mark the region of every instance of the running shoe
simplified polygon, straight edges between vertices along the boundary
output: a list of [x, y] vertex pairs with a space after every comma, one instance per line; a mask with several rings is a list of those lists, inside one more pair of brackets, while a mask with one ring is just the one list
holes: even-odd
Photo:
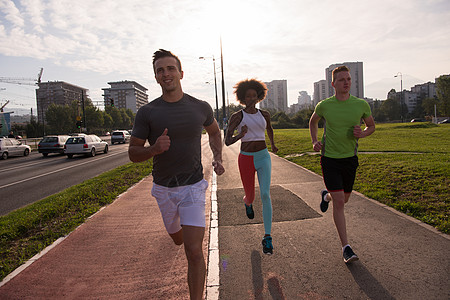
[[267, 236], [263, 238], [262, 243], [263, 249], [263, 253], [266, 254], [270, 255], [274, 253], [273, 252], [272, 237], [271, 236]]
[[329, 204], [329, 201], [326, 201], [325, 198], [328, 193], [329, 192], [325, 189], [321, 191], [321, 199], [320, 208], [322, 212], [326, 212], [328, 208]]
[[253, 219], [254, 217], [254, 212], [252, 206], [252, 205], [247, 206], [245, 203], [246, 213], [246, 214], [249, 219]]
[[350, 246], [346, 246], [343, 252], [344, 263], [349, 263], [355, 261], [359, 259], [358, 257], [353, 251]]

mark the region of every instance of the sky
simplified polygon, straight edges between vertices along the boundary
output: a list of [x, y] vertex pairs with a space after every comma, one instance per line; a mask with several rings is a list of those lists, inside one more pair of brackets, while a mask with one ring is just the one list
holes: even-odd
[[[93, 102], [102, 101], [102, 88], [109, 88], [108, 82], [127, 80], [135, 81], [147, 88], [150, 101], [162, 94], [155, 80], [152, 65], [152, 54], [160, 48], [172, 51], [181, 59], [184, 75], [182, 82], [184, 92], [207, 101], [215, 108], [213, 56], [215, 61], [220, 108], [222, 101], [222, 73], [224, 74], [226, 103], [237, 104], [232, 88], [238, 81], [248, 78], [255, 78], [266, 82], [287, 79], [288, 105], [296, 103], [300, 91], [307, 91], [312, 98], [314, 82], [325, 79], [325, 69], [332, 64], [363, 61], [365, 97], [384, 100], [390, 89], [409, 89], [416, 84], [435, 81], [436, 77], [450, 72], [450, 0], [380, 0], [376, 1], [356, 0], [177, 0], [130, 0], [124, 1], [74, 0], [0, 0], [0, 77], [23, 78], [22, 83], [33, 83], [42, 67], [42, 81], [63, 81], [88, 89]], [[10, 101], [4, 110], [24, 114], [36, 109], [35, 86], [0, 83], [0, 104]], [[222, 41], [223, 71], [220, 65]]]

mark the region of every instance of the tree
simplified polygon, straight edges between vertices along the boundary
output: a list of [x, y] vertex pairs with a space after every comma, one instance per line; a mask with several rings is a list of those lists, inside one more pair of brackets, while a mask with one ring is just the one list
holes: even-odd
[[439, 102], [438, 99], [432, 98], [427, 98], [423, 100], [420, 106], [421, 109], [423, 113], [422, 115], [414, 115], [414, 117], [423, 117], [426, 115], [434, 115], [435, 108], [435, 104], [437, 106]]
[[122, 108], [119, 111], [121, 115], [121, 126], [118, 128], [127, 129], [131, 129], [132, 120], [128, 113], [127, 115], [126, 109]]
[[388, 99], [384, 101], [379, 110], [379, 113], [384, 115], [385, 119], [389, 121], [398, 120], [400, 115], [400, 103], [396, 100], [392, 99]]
[[439, 99], [438, 106], [439, 112], [441, 116], [449, 116], [450, 114], [450, 75], [442, 75], [436, 79], [436, 90], [438, 101]]
[[104, 121], [104, 129], [108, 130], [109, 132], [113, 127], [113, 125], [114, 123], [112, 118], [111, 115], [104, 111], [102, 113]]
[[98, 134], [102, 134], [104, 130], [104, 117], [102, 113], [97, 107], [92, 106], [88, 106], [86, 107], [85, 108], [85, 116], [86, 122], [85, 126], [87, 127], [88, 131], [89, 132]]
[[42, 136], [43, 129], [41, 124], [38, 123], [35, 116], [32, 116], [29, 123], [26, 124], [26, 133], [28, 138], [32, 138]]
[[75, 122], [75, 118], [73, 118], [73, 113], [72, 108], [68, 105], [57, 105], [52, 103], [48, 108], [45, 114], [46, 124], [46, 132], [49, 134], [68, 134], [74, 130]]
[[308, 108], [301, 110], [295, 114], [291, 121], [293, 123], [297, 126], [295, 127], [304, 128], [308, 128], [309, 126], [309, 120], [314, 111], [315, 110], [311, 108]]

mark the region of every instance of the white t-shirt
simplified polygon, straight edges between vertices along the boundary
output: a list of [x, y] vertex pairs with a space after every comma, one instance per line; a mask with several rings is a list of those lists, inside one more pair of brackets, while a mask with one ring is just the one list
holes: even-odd
[[260, 110], [257, 110], [256, 114], [251, 114], [247, 113], [242, 109], [243, 117], [238, 127], [238, 131], [241, 132], [243, 126], [247, 124], [248, 130], [247, 132], [241, 140], [242, 142], [257, 141], [265, 141], [265, 131], [267, 124], [265, 119]]

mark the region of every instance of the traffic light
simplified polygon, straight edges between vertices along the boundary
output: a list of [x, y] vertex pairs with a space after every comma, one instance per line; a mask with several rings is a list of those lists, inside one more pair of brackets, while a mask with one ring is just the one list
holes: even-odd
[[82, 124], [82, 121], [78, 121], [77, 120], [76, 125], [78, 129], [81, 128]]
[[111, 107], [114, 107], [114, 99], [110, 98], [110, 103]]

